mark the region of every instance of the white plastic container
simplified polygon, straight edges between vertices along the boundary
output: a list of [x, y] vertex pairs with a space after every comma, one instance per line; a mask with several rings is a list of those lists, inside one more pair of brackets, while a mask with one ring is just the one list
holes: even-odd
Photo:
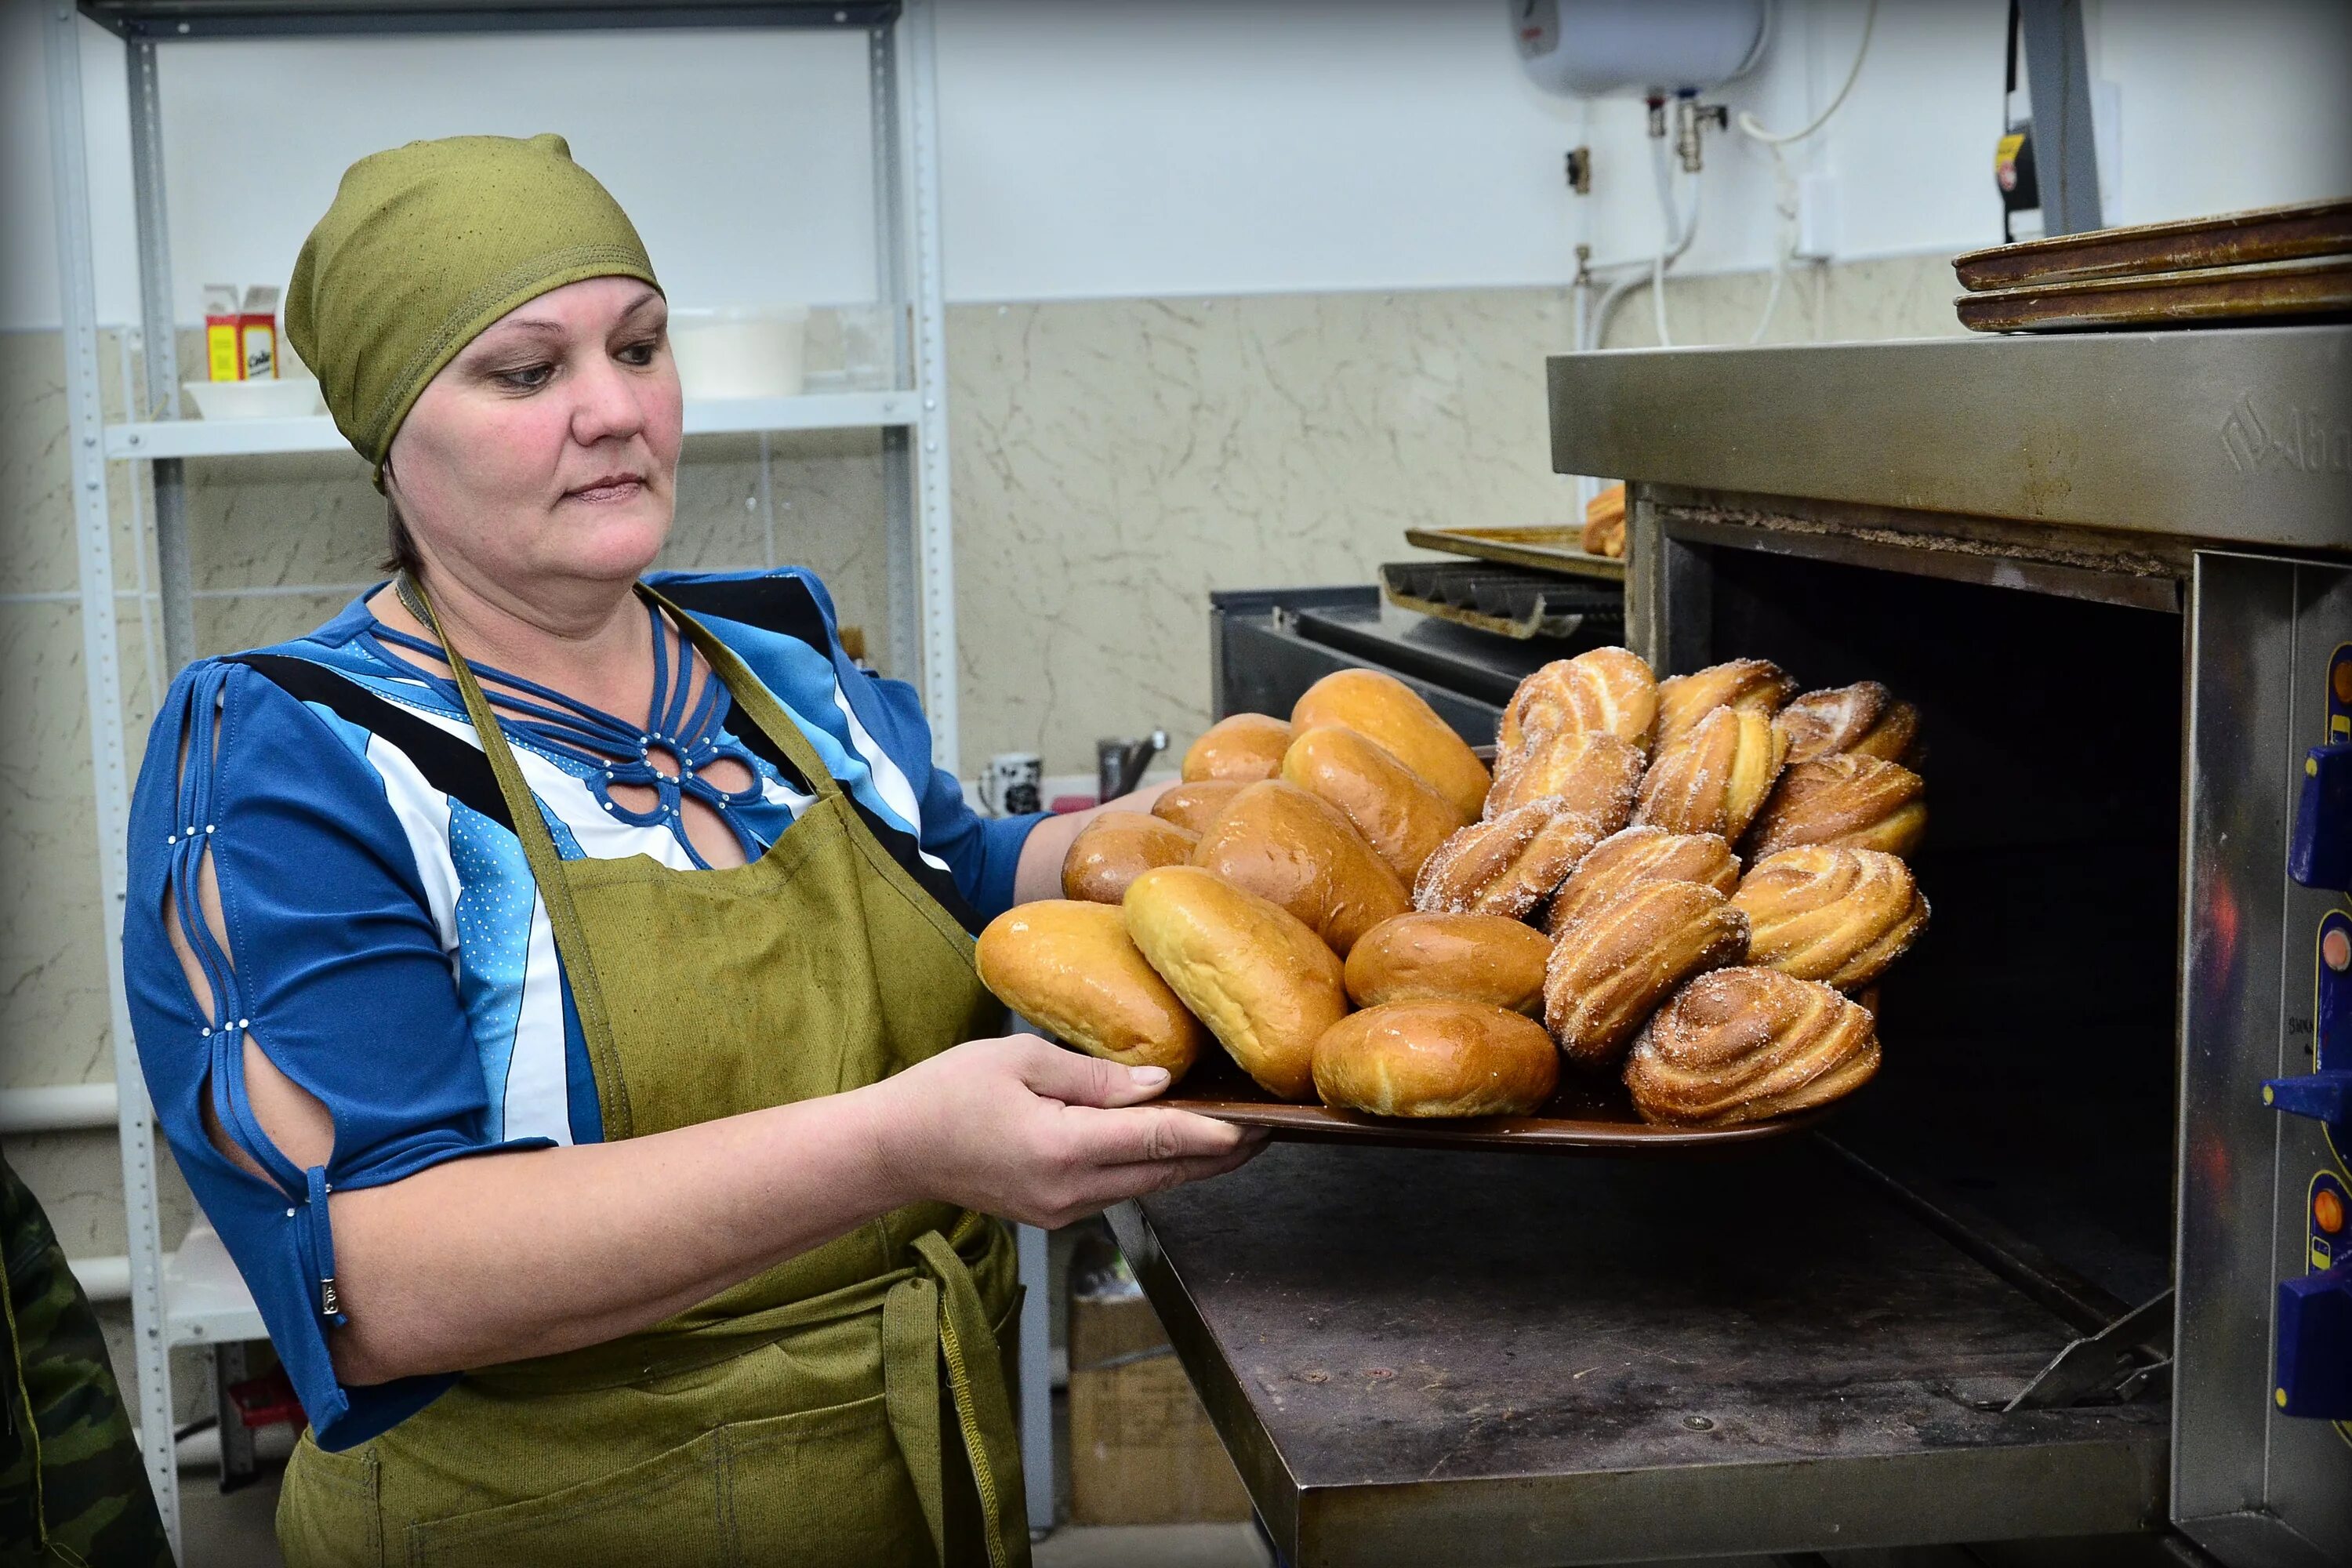
[[669, 315], [669, 335], [685, 396], [695, 399], [773, 398], [801, 395], [804, 389], [804, 355], [808, 309], [798, 304], [712, 309], [676, 309]]
[[182, 385], [194, 404], [199, 416], [208, 420], [302, 417], [326, 412], [316, 379], [273, 378], [239, 381], [191, 381]]

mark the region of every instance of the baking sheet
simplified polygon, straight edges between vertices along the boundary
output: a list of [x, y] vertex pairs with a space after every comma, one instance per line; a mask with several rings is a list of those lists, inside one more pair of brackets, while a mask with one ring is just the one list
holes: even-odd
[[1580, 549], [1581, 525], [1560, 525], [1407, 529], [1406, 542], [1424, 549], [1616, 582], [1623, 581], [1626, 563], [1621, 558], [1591, 554]]
[[1981, 331], [2064, 331], [2135, 327], [2183, 327], [2253, 320], [2311, 319], [2352, 315], [2352, 258], [2210, 268], [2027, 287], [1959, 296], [1955, 302], [1962, 325]]
[[2352, 200], [2334, 200], [2047, 237], [1964, 253], [1953, 260], [1961, 286], [1973, 291], [2352, 253]]
[[1615, 641], [1623, 637], [1622, 593], [1613, 586], [1504, 563], [1464, 560], [1383, 563], [1378, 570], [1384, 597], [1398, 607], [1519, 640], [1602, 635]]

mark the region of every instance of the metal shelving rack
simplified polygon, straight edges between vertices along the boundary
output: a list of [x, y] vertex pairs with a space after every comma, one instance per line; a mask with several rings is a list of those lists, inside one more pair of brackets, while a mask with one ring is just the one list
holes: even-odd
[[[167, 1528], [179, 1542], [170, 1351], [187, 1344], [232, 1348], [267, 1332], [216, 1237], [200, 1223], [167, 1265], [160, 1246], [153, 1120], [131, 1040], [120, 951], [129, 775], [120, 674], [113, 531], [107, 491], [110, 460], [148, 464], [166, 669], [174, 672], [196, 655], [184, 464], [215, 457], [342, 449], [342, 440], [327, 417], [207, 422], [176, 417], [180, 399], [157, 63], [161, 45], [223, 39], [637, 28], [779, 27], [865, 31], [868, 40], [877, 301], [896, 328], [893, 388], [779, 399], [688, 403], [687, 433], [873, 428], [882, 434], [892, 669], [918, 671], [938, 763], [956, 765], [957, 675], [946, 416], [936, 103], [929, 0], [800, 5], [762, 0], [47, 0], [45, 42], [78, 552], [79, 591], [110, 1008], [143, 1453]], [[125, 42], [142, 311], [142, 353], [125, 393], [136, 418], [110, 424], [103, 412], [78, 23], [83, 16]], [[1024, 1326], [1025, 1382], [1044, 1393], [1044, 1292], [1037, 1278]], [[1024, 1444], [1046, 1429], [1043, 1399], [1024, 1399]], [[1051, 1508], [1051, 1461], [1032, 1466], [1031, 1491]], [[1043, 1236], [1023, 1235], [1023, 1261], [1042, 1270]]]

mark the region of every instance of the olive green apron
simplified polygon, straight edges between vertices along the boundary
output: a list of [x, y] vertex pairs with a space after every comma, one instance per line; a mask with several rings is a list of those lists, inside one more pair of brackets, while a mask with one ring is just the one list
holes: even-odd
[[[602, 1563], [1015, 1564], [1029, 1558], [1021, 1474], [1004, 1368], [1017, 1293], [1012, 1245], [1001, 1224], [941, 1203], [907, 1206], [730, 1288], [656, 1328], [574, 1352], [469, 1373], [428, 1407], [353, 1450], [328, 1454], [304, 1436], [288, 1469], [277, 1519], [289, 1564]], [[644, 1135], [871, 1084], [975, 1034], [1001, 1016], [973, 975], [971, 938], [880, 845], [790, 717], [728, 648], [673, 604], [640, 586], [677, 623], [748, 718], [792, 759], [818, 797], [761, 858], [741, 868], [677, 871], [647, 858], [562, 860], [477, 679], [453, 651], [447, 659], [510, 812], [551, 921], [591, 1061], [607, 1140]], [[421, 590], [403, 581], [403, 598], [449, 650]]]

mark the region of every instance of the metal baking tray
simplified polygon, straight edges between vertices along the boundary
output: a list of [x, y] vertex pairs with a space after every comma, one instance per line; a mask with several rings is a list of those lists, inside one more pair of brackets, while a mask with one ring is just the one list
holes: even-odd
[[1973, 291], [2338, 255], [2352, 252], [2352, 200], [2335, 200], [2047, 237], [1964, 253], [1952, 263], [1963, 287]]
[[1421, 548], [1554, 572], [1620, 582], [1625, 577], [1625, 562], [1621, 558], [1591, 554], [1580, 549], [1581, 525], [1484, 527], [1406, 530], [1406, 542]]
[[2273, 319], [2317, 320], [2352, 315], [2352, 257], [2203, 268], [2026, 287], [1960, 295], [1955, 302], [1961, 325], [1980, 331], [2069, 331], [2105, 329], [2182, 327]]
[[1385, 598], [1399, 607], [1519, 640], [1602, 635], [1614, 641], [1623, 638], [1623, 596], [1618, 587], [1507, 563], [1479, 561], [1414, 562], [1382, 563], [1379, 575]]

